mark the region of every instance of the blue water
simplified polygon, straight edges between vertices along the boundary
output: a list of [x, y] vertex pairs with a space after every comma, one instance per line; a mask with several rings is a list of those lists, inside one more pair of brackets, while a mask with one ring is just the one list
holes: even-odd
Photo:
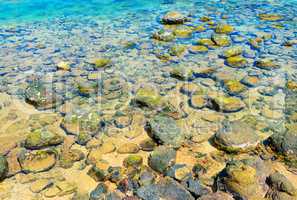
[[2, 23], [28, 22], [44, 20], [53, 18], [70, 17], [80, 17], [87, 16], [109, 18], [123, 15], [124, 13], [131, 12], [135, 13], [140, 12], [175, 8], [176, 9], [185, 10], [185, 8], [195, 11], [200, 11], [201, 14], [208, 14], [204, 11], [211, 11], [215, 10], [224, 12], [241, 11], [248, 11], [250, 10], [267, 12], [276, 11], [283, 13], [291, 17], [296, 10], [296, 0], [272, 0], [264, 1], [248, 0], [250, 1], [238, 0], [223, 1], [215, 0], [210, 1], [198, 0], [62, 0], [0, 0], [0, 22]]

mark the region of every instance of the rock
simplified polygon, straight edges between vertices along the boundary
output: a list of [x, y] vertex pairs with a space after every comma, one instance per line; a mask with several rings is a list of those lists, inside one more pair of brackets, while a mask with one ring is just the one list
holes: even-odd
[[26, 152], [26, 151], [19, 155], [19, 160], [22, 170], [26, 173], [34, 173], [43, 172], [48, 170], [52, 168], [56, 163], [56, 154], [54, 151], [48, 150], [38, 150], [36, 151]]
[[231, 47], [223, 51], [223, 52], [221, 56], [225, 58], [228, 58], [241, 55], [243, 51], [242, 47], [240, 46], [233, 46], [235, 47]]
[[240, 81], [234, 80], [224, 80], [224, 85], [227, 91], [230, 95], [237, 95], [243, 92], [247, 89]]
[[140, 149], [139, 149], [138, 145], [137, 145], [133, 143], [128, 143], [124, 144], [117, 149], [117, 152], [120, 154], [125, 154], [138, 153]]
[[244, 77], [241, 81], [241, 82], [249, 87], [254, 87], [259, 85], [260, 81], [260, 79], [256, 76], [248, 76]]
[[153, 32], [152, 38], [156, 40], [165, 42], [169, 42], [175, 39], [175, 37], [173, 33], [169, 31], [161, 30], [158, 31], [154, 33]]
[[238, 98], [233, 97], [229, 97], [219, 96], [220, 97], [216, 97], [208, 99], [207, 107], [214, 110], [228, 113], [233, 112], [237, 112], [243, 109], [245, 106], [244, 102], [243, 102]]
[[178, 26], [173, 32], [174, 35], [178, 38], [187, 38], [191, 37], [193, 33], [193, 29], [191, 27], [187, 26]]
[[135, 96], [134, 100], [137, 104], [151, 108], [158, 108], [163, 107], [164, 103], [161, 96], [160, 96], [158, 91], [155, 88], [147, 86], [148, 87], [143, 87], [138, 89]]
[[197, 180], [195, 179], [191, 176], [188, 177], [182, 181], [182, 185], [196, 198], [198, 198], [205, 195], [209, 194], [211, 192], [210, 189], [209, 189], [202, 185], [198, 179]]
[[297, 158], [297, 132], [294, 130], [287, 130], [287, 131], [280, 133], [277, 132], [275, 133], [268, 139], [271, 146], [277, 153], [287, 156], [292, 156]]
[[[18, 160], [19, 153], [21, 152], [21, 148], [16, 148], [12, 150], [11, 150], [7, 156], [6, 156], [8, 164], [8, 172], [7, 176], [13, 176], [20, 172], [21, 172], [21, 168], [20, 164]], [[1, 178], [1, 174], [0, 176]]]
[[182, 164], [176, 164], [174, 165], [167, 170], [166, 175], [175, 179], [176, 180], [181, 181], [187, 177], [191, 175], [191, 169], [189, 169], [186, 165]]
[[173, 56], [177, 56], [179, 57], [184, 55], [186, 51], [186, 47], [183, 45], [175, 45], [173, 46], [169, 49], [169, 52], [172, 57]]
[[137, 167], [141, 166], [143, 162], [143, 158], [139, 155], [129, 155], [128, 157], [124, 159], [123, 164], [124, 166], [128, 168], [129, 167]]
[[58, 187], [54, 186], [49, 188], [44, 192], [44, 196], [48, 198], [52, 198], [57, 196], [61, 191]]
[[279, 21], [283, 19], [283, 18], [282, 16], [277, 14], [272, 13], [270, 14], [259, 14], [259, 18], [262, 20], [267, 21]]
[[33, 82], [29, 84], [25, 91], [25, 98], [26, 102], [34, 106], [38, 109], [43, 110], [56, 108], [58, 105], [62, 104], [62, 101], [60, 97], [56, 95], [51, 91], [47, 88], [45, 88], [43, 84], [38, 80], [34, 80]]
[[98, 133], [100, 129], [103, 122], [103, 120], [100, 115], [99, 112], [93, 111], [87, 112], [89, 111], [78, 111], [74, 112], [71, 112], [66, 114], [61, 123], [61, 127], [69, 134], [79, 136], [80, 133], [84, 132], [84, 134], [89, 134], [87, 135], [93, 136]]
[[271, 70], [278, 68], [280, 67], [275, 63], [274, 63], [272, 59], [266, 58], [263, 59], [258, 60], [255, 62], [255, 66], [262, 69]]
[[100, 146], [92, 149], [89, 154], [88, 157], [87, 162], [93, 164], [94, 164], [99, 160], [101, 159], [102, 155], [114, 152], [116, 149], [115, 145], [111, 142], [109, 141], [104, 143]]
[[142, 151], [153, 151], [156, 146], [155, 142], [151, 139], [149, 137], [148, 139], [142, 140], [139, 145]]
[[203, 39], [199, 39], [197, 42], [198, 45], [202, 45], [210, 48], [215, 48], [216, 44], [213, 40], [206, 38], [201, 38]]
[[79, 92], [80, 95], [88, 97], [88, 96], [97, 94], [98, 92], [98, 84], [93, 82], [85, 81], [81, 81], [77, 83], [77, 88]]
[[62, 143], [64, 139], [63, 138], [63, 137], [46, 129], [38, 129], [29, 133], [26, 138], [24, 146], [28, 149], [38, 149], [51, 146], [57, 145]]
[[130, 178], [125, 178], [119, 182], [118, 185], [117, 189], [124, 193], [135, 193], [135, 192], [139, 187], [139, 185], [136, 179]]
[[155, 181], [155, 177], [153, 173], [149, 171], [143, 171], [140, 175], [139, 180], [140, 186], [147, 186], [153, 184]]
[[193, 108], [197, 109], [201, 109], [205, 107], [207, 104], [207, 98], [206, 100], [205, 96], [201, 95], [192, 95], [190, 99], [190, 104]]
[[8, 163], [6, 157], [5, 157], [1, 155], [0, 156], [0, 181], [4, 180], [5, 179], [8, 172]]
[[223, 127], [218, 130], [214, 137], [214, 142], [218, 147], [219, 148], [224, 150], [228, 152], [237, 152], [248, 151], [253, 149], [259, 144], [260, 140], [260, 139], [255, 129], [245, 122], [246, 121], [236, 120], [238, 121], [229, 122], [224, 124]]
[[228, 36], [224, 34], [214, 34], [211, 36], [211, 40], [215, 43], [215, 45], [222, 47], [225, 47], [230, 45], [231, 43], [229, 36]]
[[155, 149], [150, 155], [148, 159], [148, 164], [152, 169], [156, 171], [164, 174], [169, 167], [175, 164], [176, 156], [176, 152], [174, 149], [163, 146], [160, 146], [156, 148]]
[[208, 48], [206, 46], [200, 45], [193, 45], [195, 46], [191, 46], [189, 50], [189, 52], [194, 53], [192, 54], [200, 53], [204, 53], [208, 52]]
[[234, 200], [231, 195], [228, 194], [220, 191], [218, 191], [218, 192], [206, 195], [199, 198], [197, 199], [200, 200]]
[[144, 200], [158, 200], [162, 199], [179, 200], [181, 199], [186, 200], [194, 200], [194, 199], [188, 191], [183, 188], [180, 184], [169, 178], [162, 178], [158, 183], [141, 187], [137, 191], [137, 196]]
[[69, 71], [71, 70], [70, 64], [71, 63], [67, 62], [61, 61], [63, 62], [60, 62], [57, 64], [57, 68], [58, 70]]
[[221, 34], [229, 34], [233, 32], [234, 30], [234, 29], [231, 25], [225, 24], [218, 24], [215, 29], [215, 32]]
[[194, 83], [190, 83], [192, 82], [183, 84], [180, 90], [181, 92], [182, 93], [189, 96], [201, 94], [203, 94], [203, 88], [200, 86]]
[[223, 185], [220, 185], [220, 189], [231, 193], [235, 199], [263, 199], [263, 192], [260, 185], [258, 185], [258, 182], [256, 173], [256, 169], [246, 164], [242, 161], [234, 161], [232, 162], [228, 162], [223, 172], [219, 178], [219, 182]]
[[162, 17], [162, 18], [161, 22], [164, 24], [182, 24], [187, 21], [187, 17], [180, 13], [180, 12], [175, 11], [171, 11], [167, 13]]
[[59, 182], [55, 182], [57, 183], [55, 184], [57, 188], [61, 190], [58, 195], [60, 196], [64, 196], [75, 193], [77, 190], [77, 189], [76, 185], [67, 181], [57, 181]]
[[30, 189], [33, 193], [39, 193], [49, 187], [53, 185], [53, 182], [49, 181], [51, 180], [45, 179], [39, 179], [37, 180], [31, 184]]
[[244, 57], [240, 56], [232, 56], [234, 57], [230, 57], [226, 59], [226, 64], [231, 67], [238, 68], [243, 68], [247, 66], [247, 61]]
[[179, 80], [180, 80], [184, 81], [189, 80], [193, 78], [193, 70], [191, 68], [187, 68], [183, 66], [179, 65], [177, 66], [176, 66], [170, 69], [170, 76]]
[[78, 149], [63, 149], [60, 155], [59, 160], [59, 166], [63, 168], [71, 168], [75, 162], [79, 161], [84, 159], [85, 157], [84, 153]]
[[108, 163], [106, 163], [102, 161], [103, 162], [98, 163], [98, 161], [95, 166], [94, 164], [90, 170], [89, 170], [87, 174], [91, 177], [96, 181], [98, 182], [99, 181], [105, 181], [108, 175], [108, 167], [109, 167]]
[[98, 69], [107, 67], [111, 65], [111, 60], [107, 58], [96, 58], [89, 60], [88, 63], [94, 66], [95, 69]]
[[283, 175], [278, 172], [276, 172], [272, 174], [267, 178], [267, 183], [270, 187], [270, 191], [266, 194], [266, 196], [272, 198], [270, 199], [276, 200], [281, 199], [292, 200], [297, 198], [297, 191], [296, 189], [288, 179]]
[[[117, 183], [123, 179], [125, 175], [125, 173], [124, 175], [126, 169], [125, 169], [121, 167], [109, 167], [108, 170], [109, 175], [108, 176], [108, 180], [112, 182], [113, 183]], [[129, 167], [131, 167], [130, 165]]]
[[95, 189], [90, 193], [90, 200], [98, 200], [103, 199], [104, 195], [108, 192], [108, 190], [107, 186], [103, 183], [99, 183]]
[[114, 123], [117, 128], [124, 128], [130, 126], [132, 122], [132, 116], [128, 114], [124, 114], [124, 113], [122, 114], [117, 114], [113, 117]]
[[184, 136], [181, 130], [177, 125], [174, 119], [173, 119], [169, 117], [160, 115], [156, 115], [155, 117], [150, 120], [147, 124], [146, 128], [149, 136], [157, 142], [157, 143], [162, 144], [169, 145], [177, 148], [180, 147], [183, 142], [185, 137]]

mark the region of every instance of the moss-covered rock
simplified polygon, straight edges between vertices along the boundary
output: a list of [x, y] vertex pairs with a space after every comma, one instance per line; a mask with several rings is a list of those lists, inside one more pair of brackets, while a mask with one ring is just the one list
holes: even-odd
[[245, 85], [243, 85], [240, 81], [236, 80], [224, 80], [224, 86], [229, 94], [232, 95], [237, 95], [245, 91], [246, 89]]
[[143, 161], [143, 160], [142, 156], [138, 155], [129, 155], [128, 157], [124, 159], [123, 164], [126, 167], [140, 167], [142, 165]]
[[188, 38], [192, 36], [193, 32], [193, 28], [188, 26], [184, 26], [184, 25], [182, 26], [178, 26], [173, 32], [174, 35], [179, 38]]
[[213, 34], [211, 37], [211, 39], [215, 44], [216, 45], [220, 47], [223, 47], [230, 46], [231, 42], [230, 37], [228, 35], [222, 34]]
[[29, 149], [38, 149], [55, 145], [61, 144], [63, 141], [64, 140], [62, 136], [58, 134], [52, 132], [46, 129], [41, 128], [43, 129], [38, 129], [33, 131], [28, 134], [25, 140], [25, 147]]
[[109, 58], [94, 58], [92, 59], [91, 59], [88, 61], [90, 65], [91, 64], [96, 69], [104, 68], [110, 66], [112, 62], [111, 61]]
[[169, 51], [170, 55], [174, 56], [178, 56], [179, 57], [184, 55], [186, 51], [186, 47], [183, 45], [175, 45], [173, 46], [169, 49]]
[[240, 56], [232, 56], [234, 57], [230, 57], [226, 59], [226, 62], [228, 66], [238, 68], [242, 68], [247, 66], [247, 61], [244, 57]]
[[233, 46], [235, 47], [231, 47], [223, 51], [222, 56], [222, 57], [227, 58], [228, 58], [241, 55], [243, 51], [242, 47], [240, 46]]
[[195, 54], [198, 53], [204, 53], [208, 52], [209, 49], [205, 46], [201, 45], [193, 45], [195, 46], [191, 46], [189, 49], [190, 52]]
[[134, 98], [134, 100], [137, 104], [151, 108], [160, 108], [164, 106], [165, 104], [164, 99], [160, 96], [158, 90], [155, 88], [150, 86], [146, 86], [138, 89]]
[[281, 15], [272, 13], [268, 14], [270, 13], [266, 13], [264, 14], [260, 14], [258, 15], [261, 20], [268, 21], [279, 21], [283, 19], [283, 17]]
[[215, 29], [215, 32], [221, 34], [229, 34], [233, 32], [234, 30], [233, 26], [226, 24], [218, 24]]

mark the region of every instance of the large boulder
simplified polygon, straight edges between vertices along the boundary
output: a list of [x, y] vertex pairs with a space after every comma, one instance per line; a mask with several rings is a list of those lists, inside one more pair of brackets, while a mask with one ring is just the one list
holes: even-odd
[[145, 186], [142, 187], [137, 190], [137, 196], [144, 200], [161, 200], [159, 199], [168, 200], [182, 200], [180, 199], [187, 200], [194, 200], [194, 197], [184, 188], [178, 183], [172, 179], [170, 178], [162, 178], [158, 183]]
[[149, 136], [157, 142], [157, 143], [171, 146], [176, 148], [180, 147], [185, 138], [185, 137], [181, 130], [177, 125], [175, 120], [169, 117], [160, 115], [156, 115], [155, 117], [150, 120], [147, 124], [146, 128]]

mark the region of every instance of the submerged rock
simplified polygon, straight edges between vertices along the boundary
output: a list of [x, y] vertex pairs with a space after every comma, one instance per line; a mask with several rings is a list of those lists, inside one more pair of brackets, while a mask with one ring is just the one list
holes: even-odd
[[231, 195], [228, 194], [220, 191], [218, 191], [218, 192], [206, 195], [199, 198], [197, 199], [200, 200], [234, 200]]
[[257, 133], [253, 127], [252, 127], [247, 123], [244, 121], [238, 120], [233, 122], [225, 123], [223, 126], [215, 135], [213, 140], [216, 145], [218, 145], [219, 148], [224, 150], [228, 152], [236, 152], [247, 151], [252, 149], [256, 147], [257, 143], [258, 145], [260, 141], [260, 139]]
[[226, 167], [221, 174], [221, 175], [218, 180], [220, 184], [219, 185], [220, 189], [231, 193], [235, 199], [262, 199], [264, 198], [264, 194], [260, 185], [259, 185], [255, 168], [247, 164], [242, 161], [232, 161], [227, 163]]
[[152, 38], [156, 40], [165, 42], [169, 42], [175, 39], [175, 37], [173, 33], [169, 31], [161, 30], [158, 31], [154, 33], [153, 34]]
[[38, 129], [34, 131], [29, 133], [25, 140], [25, 147], [28, 149], [37, 149], [52, 146], [60, 144], [63, 142], [63, 138], [62, 136], [45, 129]]
[[267, 178], [267, 183], [270, 187], [270, 190], [267, 192], [266, 197], [273, 200], [281, 200], [283, 199], [288, 200], [292, 200], [297, 198], [297, 191], [295, 187], [293, 185], [285, 176], [278, 172], [276, 172], [272, 174]]
[[6, 176], [8, 172], [8, 163], [6, 157], [0, 155], [0, 181], [1, 181], [6, 178]]
[[91, 59], [91, 60], [87, 62], [94, 66], [95, 69], [98, 69], [107, 67], [111, 65], [111, 60], [108, 58], [93, 58], [95, 59]]
[[229, 46], [231, 43], [231, 41], [228, 35], [222, 34], [214, 34], [211, 36], [211, 40], [218, 46], [223, 47]]
[[194, 200], [194, 197], [185, 189], [178, 183], [172, 179], [168, 178], [162, 178], [158, 183], [141, 187], [137, 191], [137, 196], [144, 200], [158, 200], [162, 199], [171, 200], [182, 200], [180, 199], [187, 200]]
[[151, 108], [160, 108], [164, 106], [164, 102], [162, 98], [159, 94], [159, 92], [155, 88], [146, 86], [148, 87], [143, 87], [138, 89], [137, 91], [134, 99], [135, 103], [142, 105], [140, 106], [145, 106]]
[[219, 96], [220, 97], [208, 98], [207, 105], [207, 107], [216, 111], [219, 111], [228, 113], [233, 112], [237, 112], [243, 109], [245, 106], [244, 102], [240, 99], [235, 97], [231, 97]]
[[19, 157], [19, 161], [22, 169], [25, 173], [34, 173], [43, 172], [48, 170], [52, 168], [56, 163], [56, 152], [55, 152], [51, 150], [38, 150], [36, 151], [28, 152], [24, 151]]
[[91, 190], [90, 196], [90, 200], [99, 200], [104, 198], [104, 196], [108, 191], [108, 187], [103, 183], [99, 183], [96, 188], [92, 191]]
[[234, 56], [232, 57], [228, 57], [226, 60], [227, 65], [231, 67], [238, 68], [243, 68], [247, 66], [247, 61], [244, 57], [240, 56]]
[[175, 11], [171, 11], [167, 13], [162, 17], [162, 18], [161, 22], [164, 24], [182, 24], [187, 21], [187, 17], [180, 13], [180, 12]]
[[225, 24], [220, 24], [215, 28], [215, 32], [221, 34], [229, 34], [233, 32], [234, 30], [234, 29], [231, 25]]
[[155, 149], [150, 155], [148, 159], [148, 165], [154, 170], [160, 173], [162, 173], [164, 174], [169, 167], [175, 164], [176, 156], [176, 151], [173, 149], [164, 146], [160, 146], [156, 148]]
[[148, 135], [158, 143], [161, 144], [169, 145], [175, 147], [180, 147], [185, 138], [185, 137], [181, 130], [177, 125], [174, 119], [171, 118], [166, 116], [158, 115], [148, 121], [146, 128], [148, 132]]
[[51, 109], [55, 108], [62, 103], [62, 101], [60, 97], [53, 93], [53, 91], [52, 91], [47, 88], [38, 80], [33, 80], [33, 82], [29, 84], [25, 91], [25, 99], [28, 103], [33, 105], [34, 106], [38, 109], [42, 110]]
[[221, 56], [225, 58], [228, 58], [241, 55], [243, 51], [242, 47], [240, 46], [233, 46], [235, 47], [231, 47], [223, 51], [223, 52]]

